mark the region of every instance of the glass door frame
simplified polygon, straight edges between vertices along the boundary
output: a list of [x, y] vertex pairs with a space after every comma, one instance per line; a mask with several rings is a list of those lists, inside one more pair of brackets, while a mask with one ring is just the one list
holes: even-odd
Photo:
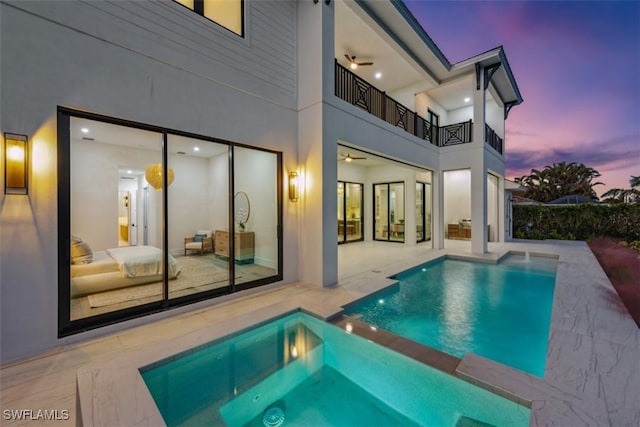
[[[422, 204], [422, 224], [417, 223], [416, 219], [416, 243], [420, 243], [424, 242], [431, 241], [432, 232], [432, 220], [429, 227], [429, 238], [426, 237], [427, 233], [426, 221], [426, 217], [427, 197], [432, 200], [432, 184], [420, 181], [416, 181], [416, 185], [421, 187], [423, 197]], [[422, 239], [417, 238], [417, 225], [422, 225], [423, 228]], [[430, 190], [429, 192], [425, 191], [428, 185]], [[432, 203], [428, 204], [432, 207]], [[431, 214], [433, 212], [428, 212]]]
[[[391, 213], [390, 204], [391, 192], [390, 190], [392, 185], [401, 183], [403, 191], [403, 203], [406, 203], [406, 183], [403, 181], [391, 181], [393, 182], [372, 183], [372, 211], [373, 213], [372, 230], [373, 241], [385, 241], [397, 243], [405, 243], [405, 239], [406, 233], [403, 234], [402, 240], [395, 239], [391, 239]], [[386, 239], [376, 238], [376, 190], [376, 186], [387, 186], [387, 196], [386, 200], [387, 208], [387, 234]], [[403, 206], [404, 216], [406, 220], [406, 213]]]
[[[343, 235], [342, 233], [343, 240], [336, 243], [340, 244], [351, 243], [355, 242], [359, 242], [364, 240], [364, 184], [362, 183], [338, 180], [337, 184], [343, 184], [343, 192], [342, 199], [343, 197], [342, 210], [343, 218], [345, 222], [345, 226], [343, 226]], [[347, 228], [346, 224], [347, 218], [347, 188], [348, 184], [360, 186], [361, 191], [360, 204], [360, 238], [348, 240], [347, 237]], [[339, 224], [339, 218], [338, 221]]]
[[[283, 172], [282, 152], [166, 128], [69, 108], [57, 106], [57, 156], [58, 182], [57, 186], [58, 262], [58, 339], [63, 337], [163, 311], [247, 289], [283, 280]], [[164, 169], [168, 169], [167, 140], [169, 135], [177, 135], [229, 146], [229, 235], [235, 235], [234, 206], [234, 147], [241, 147], [271, 153], [276, 156], [276, 172], [277, 197], [276, 230], [278, 265], [275, 275], [236, 285], [235, 280], [235, 264], [233, 256], [229, 256], [229, 286], [169, 299], [168, 258], [168, 229], [169, 225], [167, 192], [163, 192], [161, 225], [162, 231], [163, 273], [163, 294], [160, 300], [97, 315], [71, 320], [71, 283], [70, 276], [71, 256], [70, 252], [71, 242], [71, 118], [82, 118], [109, 124], [154, 132], [162, 135], [162, 164]], [[229, 254], [235, 254], [235, 239], [229, 239]], [[168, 188], [166, 173], [163, 177], [163, 187]]]

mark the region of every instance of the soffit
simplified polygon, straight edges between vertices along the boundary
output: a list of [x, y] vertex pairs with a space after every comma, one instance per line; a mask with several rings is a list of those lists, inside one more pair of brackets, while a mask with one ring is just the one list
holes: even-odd
[[[335, 4], [335, 29], [334, 54], [339, 63], [348, 68], [350, 63], [345, 59], [345, 54], [356, 56], [356, 60], [360, 62], [370, 61], [375, 63], [371, 66], [362, 66], [353, 72], [383, 91], [392, 92], [400, 88], [426, 81], [427, 76], [424, 71], [415, 63], [390, 39], [388, 35], [377, 26], [366, 13], [353, 2], [348, 2], [337, 0]], [[376, 80], [375, 75], [376, 71], [382, 73], [382, 78]]]

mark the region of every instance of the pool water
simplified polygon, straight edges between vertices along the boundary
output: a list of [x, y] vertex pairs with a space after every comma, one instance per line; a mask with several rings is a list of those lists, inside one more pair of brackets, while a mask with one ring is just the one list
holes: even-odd
[[400, 285], [354, 304], [346, 309], [346, 314], [401, 336], [461, 358], [469, 351], [540, 377], [544, 375], [548, 337], [557, 264], [557, 259], [511, 255], [497, 264], [445, 259], [417, 267], [395, 276]]
[[531, 410], [480, 388], [302, 313], [294, 313], [233, 337], [199, 347], [140, 369], [143, 378], [167, 425], [176, 426], [224, 425], [231, 426], [298, 426], [303, 425], [344, 426], [364, 425], [379, 426], [458, 426], [463, 425], [528, 426]]

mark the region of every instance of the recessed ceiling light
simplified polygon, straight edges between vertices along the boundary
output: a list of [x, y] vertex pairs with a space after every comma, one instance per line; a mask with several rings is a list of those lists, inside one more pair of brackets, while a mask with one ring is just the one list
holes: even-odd
[[81, 132], [84, 133], [89, 133], [89, 129], [85, 127], [86, 128], [81, 128]]
[[132, 170], [127, 170], [127, 174], [132, 174]]
[[198, 151], [200, 150], [199, 147], [196, 146], [192, 149], [197, 152]]
[[376, 79], [380, 79], [382, 77], [382, 73], [380, 72], [376, 72], [374, 76]]
[[465, 104], [466, 103], [470, 102], [470, 98], [469, 97], [465, 97], [464, 100]]

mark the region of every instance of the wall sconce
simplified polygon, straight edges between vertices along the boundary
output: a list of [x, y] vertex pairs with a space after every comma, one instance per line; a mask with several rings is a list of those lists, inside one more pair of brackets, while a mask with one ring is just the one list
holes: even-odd
[[292, 170], [289, 174], [289, 199], [293, 202], [294, 202], [298, 201], [299, 193], [299, 187], [298, 176], [297, 172], [293, 171]]
[[5, 185], [4, 194], [17, 194], [24, 195], [28, 194], [28, 176], [29, 164], [28, 141], [28, 135], [23, 135], [4, 132], [5, 148], [4, 152], [5, 180]]

